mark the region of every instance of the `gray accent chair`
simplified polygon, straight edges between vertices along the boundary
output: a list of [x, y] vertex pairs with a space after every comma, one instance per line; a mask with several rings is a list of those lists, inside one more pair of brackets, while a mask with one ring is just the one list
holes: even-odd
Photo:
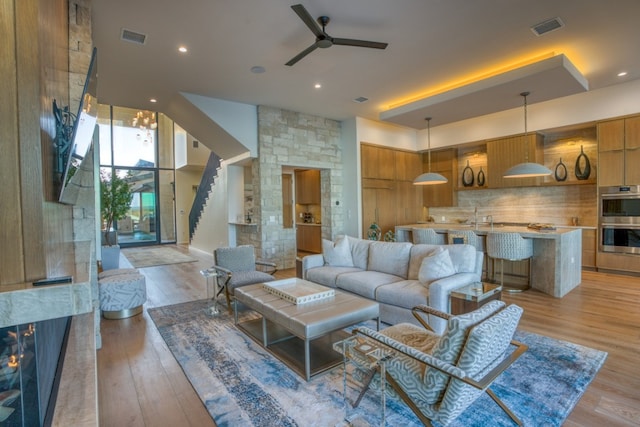
[[232, 314], [232, 310], [231, 301], [234, 295], [235, 288], [248, 285], [267, 282], [275, 280], [273, 274], [278, 270], [275, 263], [256, 259], [254, 247], [250, 245], [243, 245], [235, 247], [225, 247], [214, 249], [214, 265], [213, 267], [216, 271], [220, 294], [224, 289], [229, 314]]
[[[501, 301], [492, 301], [472, 312], [456, 316], [440, 312], [427, 306], [418, 306], [412, 311], [423, 327], [408, 323], [394, 325], [379, 332], [362, 326], [354, 330], [354, 334], [359, 334], [376, 346], [384, 345], [394, 355], [386, 365], [386, 380], [391, 387], [390, 394], [404, 401], [424, 425], [431, 425], [432, 420], [446, 426], [456, 418], [485, 391], [516, 424], [523, 425], [518, 418], [489, 388], [494, 380], [526, 351], [528, 346], [512, 339], [523, 311], [516, 305], [507, 306]], [[447, 327], [442, 335], [435, 334], [424, 319], [423, 315], [437, 315], [447, 320]], [[365, 384], [364, 393], [372, 382], [379, 385], [380, 379], [374, 370], [362, 374]]]

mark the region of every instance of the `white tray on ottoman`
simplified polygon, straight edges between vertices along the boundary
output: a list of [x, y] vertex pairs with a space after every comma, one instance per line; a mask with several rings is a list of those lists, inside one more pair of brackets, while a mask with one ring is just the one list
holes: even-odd
[[312, 282], [303, 281], [296, 278], [291, 278], [263, 284], [263, 288], [268, 292], [285, 300], [294, 304], [300, 304], [323, 299], [335, 296], [335, 290]]

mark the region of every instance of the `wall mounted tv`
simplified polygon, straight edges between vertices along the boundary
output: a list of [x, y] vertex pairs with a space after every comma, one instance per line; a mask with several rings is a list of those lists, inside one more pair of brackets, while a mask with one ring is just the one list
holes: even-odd
[[[81, 182], [82, 177], [76, 175], [92, 144], [97, 120], [98, 105], [97, 100], [97, 49], [94, 47], [77, 114], [74, 118], [69, 111], [60, 111], [54, 99], [54, 112], [57, 124], [56, 147], [57, 151], [56, 156], [55, 177], [60, 189], [59, 194], [59, 201], [68, 204], [74, 204], [77, 199], [79, 189], [83, 186]], [[84, 177], [92, 182], [92, 177]]]

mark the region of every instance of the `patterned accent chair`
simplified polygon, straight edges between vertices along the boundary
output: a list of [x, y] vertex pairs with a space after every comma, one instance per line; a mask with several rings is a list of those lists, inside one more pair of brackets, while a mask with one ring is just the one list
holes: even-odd
[[[379, 331], [361, 327], [354, 330], [354, 334], [360, 334], [373, 340], [390, 348], [395, 356], [386, 364], [386, 379], [391, 388], [390, 394], [403, 400], [425, 425], [431, 425], [432, 420], [446, 426], [456, 418], [485, 391], [518, 425], [523, 425], [517, 417], [489, 388], [494, 380], [528, 349], [526, 345], [512, 339], [523, 311], [520, 307], [513, 305], [506, 306], [503, 301], [492, 301], [472, 312], [455, 316], [424, 306], [414, 307], [413, 314], [425, 328], [404, 322]], [[431, 314], [447, 319], [446, 331], [440, 336], [433, 333], [422, 316]], [[368, 378], [380, 382], [378, 376]]]
[[257, 260], [255, 256], [254, 247], [250, 245], [243, 245], [235, 247], [225, 247], [214, 249], [214, 269], [216, 270], [219, 287], [219, 293], [224, 290], [228, 308], [230, 315], [232, 312], [231, 300], [234, 294], [234, 289], [241, 286], [272, 281], [275, 279], [272, 275], [277, 271], [276, 264], [271, 262]]

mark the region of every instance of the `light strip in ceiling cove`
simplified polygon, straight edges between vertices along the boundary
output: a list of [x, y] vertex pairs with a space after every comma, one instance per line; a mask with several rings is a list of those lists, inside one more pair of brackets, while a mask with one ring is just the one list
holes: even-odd
[[515, 108], [521, 104], [521, 98], [518, 94], [525, 90], [530, 91], [529, 103], [536, 103], [587, 91], [588, 83], [586, 79], [564, 54], [559, 54], [495, 75], [488, 77], [402, 105], [388, 109], [380, 114], [380, 120], [389, 122], [416, 129], [426, 128], [424, 117], [434, 117], [432, 125], [436, 126]]

